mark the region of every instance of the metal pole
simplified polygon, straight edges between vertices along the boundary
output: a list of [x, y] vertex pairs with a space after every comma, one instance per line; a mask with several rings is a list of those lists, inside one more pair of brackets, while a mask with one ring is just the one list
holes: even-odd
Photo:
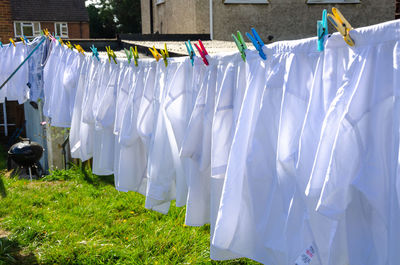
[[30, 166], [28, 167], [29, 173], [30, 181], [32, 181], [32, 176], [31, 167]]
[[153, 34], [154, 33], [153, 18], [153, 0], [149, 0], [150, 2], [150, 34]]
[[5, 136], [8, 136], [8, 131], [7, 116], [6, 105], [6, 101], [4, 101], [3, 106], [3, 114], [4, 124], [4, 128]]
[[213, 34], [214, 36], [213, 27], [213, 4], [212, 0], [209, 1], [210, 5], [210, 11], [209, 9], [210, 13], [210, 38], [212, 41], [214, 37]]

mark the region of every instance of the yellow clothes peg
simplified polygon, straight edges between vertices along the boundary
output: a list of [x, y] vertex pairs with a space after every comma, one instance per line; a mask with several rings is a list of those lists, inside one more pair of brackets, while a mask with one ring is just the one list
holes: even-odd
[[85, 52], [84, 49], [78, 44], [76, 44], [74, 45], [78, 52], [82, 53], [84, 56]]
[[116, 54], [114, 52], [111, 48], [110, 46], [106, 46], [107, 53], [109, 61], [111, 64], [111, 59], [113, 59], [114, 63], [117, 64], [116, 58]]
[[135, 66], [138, 66], [138, 61], [139, 55], [137, 50], [137, 46], [134, 47], [136, 48], [130, 47], [130, 49], [133, 55]]
[[73, 45], [69, 42], [71, 41], [67, 41], [66, 44], [69, 49], [73, 50]]
[[159, 53], [157, 49], [153, 46], [153, 49], [149, 48], [150, 51], [156, 60], [158, 62], [160, 58], [162, 58], [161, 54]]
[[164, 49], [165, 50], [160, 49], [162, 56], [163, 59], [166, 67], [168, 66], [168, 60], [167, 58], [169, 57], [169, 53], [168, 52], [166, 43], [165, 42]]
[[49, 32], [47, 28], [43, 30], [44, 35], [48, 37], [49, 37]]
[[346, 43], [350, 46], [354, 46], [355, 44], [349, 33], [352, 28], [353, 30], [353, 28], [343, 15], [341, 13], [338, 9], [333, 7], [332, 10], [332, 14], [328, 14], [328, 19], [343, 37]]
[[16, 47], [15, 41], [11, 38], [8, 40], [10, 40], [10, 44], [11, 42], [13, 46]]
[[26, 44], [25, 41], [26, 40], [22, 37], [20, 37], [20, 38], [24, 45]]

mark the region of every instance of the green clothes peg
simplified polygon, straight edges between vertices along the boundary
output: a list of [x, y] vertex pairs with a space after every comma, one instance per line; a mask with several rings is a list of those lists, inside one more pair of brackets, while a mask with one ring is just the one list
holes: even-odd
[[233, 40], [234, 38], [235, 43], [238, 48], [240, 53], [243, 60], [246, 61], [246, 57], [245, 50], [247, 50], [247, 46], [244, 41], [242, 34], [241, 35], [240, 31], [237, 31], [237, 38], [233, 33], [232, 36]]
[[131, 62], [132, 57], [133, 59], [133, 54], [131, 49], [129, 50], [128, 51], [125, 47], [124, 49], [129, 65]]

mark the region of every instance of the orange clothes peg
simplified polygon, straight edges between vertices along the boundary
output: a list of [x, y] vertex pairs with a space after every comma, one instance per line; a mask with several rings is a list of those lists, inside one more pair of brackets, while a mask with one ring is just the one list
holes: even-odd
[[158, 63], [159, 59], [163, 58], [162, 57], [160, 53], [159, 53], [157, 49], [153, 46], [153, 49], [149, 48], [150, 51]]

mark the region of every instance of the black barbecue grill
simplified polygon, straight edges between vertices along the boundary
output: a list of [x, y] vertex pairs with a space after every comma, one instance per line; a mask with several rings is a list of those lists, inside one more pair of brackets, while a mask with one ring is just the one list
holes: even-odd
[[19, 167], [25, 169], [27, 174], [28, 172], [31, 180], [32, 178], [32, 173], [38, 177], [41, 177], [43, 171], [39, 161], [42, 156], [44, 149], [41, 145], [36, 142], [34, 142], [27, 138], [21, 138], [21, 141], [11, 146], [8, 152], [9, 159], [8, 164], [9, 170], [11, 166], [11, 160], [15, 162]]

